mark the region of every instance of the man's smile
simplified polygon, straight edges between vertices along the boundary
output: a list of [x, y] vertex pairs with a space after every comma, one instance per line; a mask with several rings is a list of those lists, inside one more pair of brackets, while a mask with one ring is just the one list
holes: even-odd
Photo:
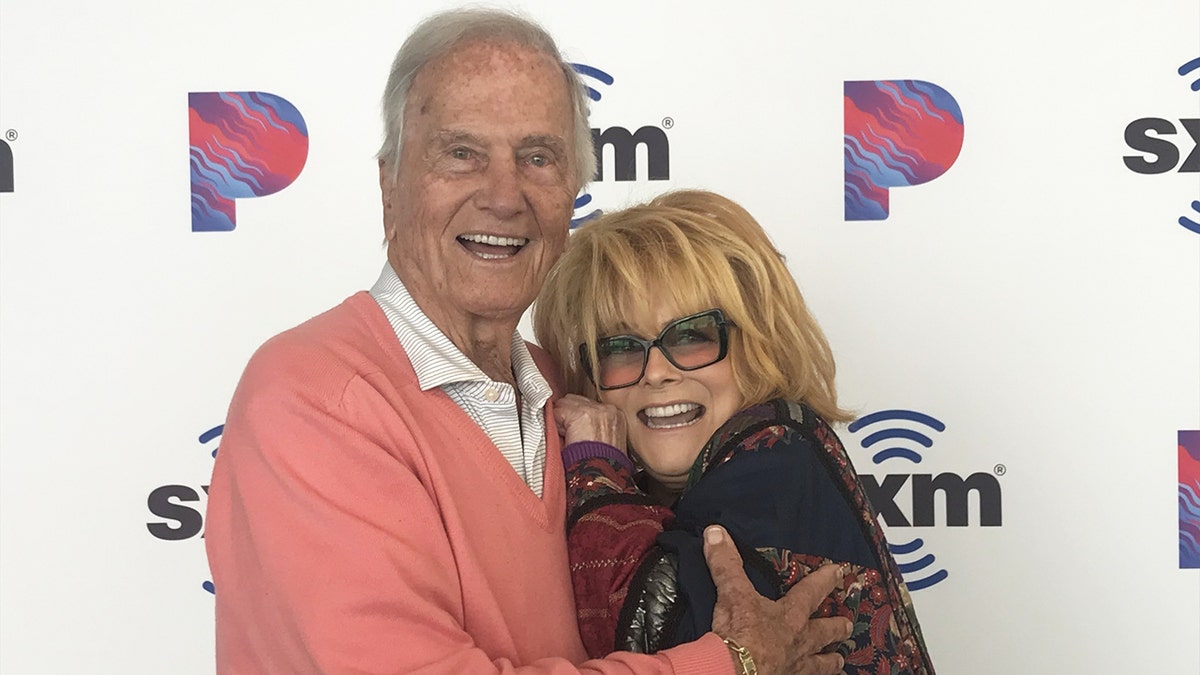
[[457, 236], [457, 241], [468, 251], [478, 257], [489, 260], [503, 259], [513, 257], [530, 241], [526, 238], [507, 237], [485, 234], [470, 233]]

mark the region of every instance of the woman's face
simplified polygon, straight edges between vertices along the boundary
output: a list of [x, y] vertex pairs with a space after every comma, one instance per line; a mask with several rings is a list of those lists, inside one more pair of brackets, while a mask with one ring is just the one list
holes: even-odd
[[[685, 485], [689, 470], [704, 445], [715, 431], [742, 407], [740, 394], [735, 383], [731, 366], [732, 352], [719, 362], [696, 370], [682, 371], [670, 363], [659, 348], [651, 348], [644, 375], [635, 385], [617, 389], [600, 391], [600, 401], [617, 406], [626, 418], [630, 446], [637, 454], [648, 474], [670, 490], [681, 491]], [[656, 314], [657, 324], [655, 333], [647, 335], [628, 331], [651, 341], [665, 325], [685, 315], [671, 307], [660, 307]]]

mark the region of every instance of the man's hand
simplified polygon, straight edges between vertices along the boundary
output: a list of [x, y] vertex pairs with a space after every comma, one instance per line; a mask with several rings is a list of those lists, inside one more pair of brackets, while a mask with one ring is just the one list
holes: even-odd
[[575, 394], [568, 394], [554, 403], [553, 409], [559, 432], [564, 436], [565, 444], [580, 441], [600, 441], [616, 447], [622, 452], [626, 452], [626, 439], [627, 429], [624, 417], [615, 406], [599, 403]]
[[841, 567], [827, 564], [801, 580], [780, 601], [770, 601], [754, 589], [744, 571], [742, 559], [727, 532], [719, 526], [710, 526], [704, 533], [704, 552], [718, 595], [713, 620], [713, 631], [719, 636], [732, 639], [748, 650], [760, 675], [834, 675], [842, 670], [844, 664], [841, 655], [818, 653], [827, 646], [848, 639], [854, 625], [843, 617], [809, 619], [824, 599], [842, 579]]

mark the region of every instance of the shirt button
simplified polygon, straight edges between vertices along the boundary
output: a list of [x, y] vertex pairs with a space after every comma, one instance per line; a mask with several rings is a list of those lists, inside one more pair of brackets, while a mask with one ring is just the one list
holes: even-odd
[[484, 394], [484, 398], [489, 402], [494, 402], [498, 400], [499, 396], [499, 392], [494, 388], [488, 388]]

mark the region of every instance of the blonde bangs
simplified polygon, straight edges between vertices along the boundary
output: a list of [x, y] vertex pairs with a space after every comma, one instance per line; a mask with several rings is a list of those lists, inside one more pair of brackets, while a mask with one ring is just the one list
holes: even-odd
[[633, 332], [649, 337], [658, 333], [662, 319], [660, 309], [667, 308], [672, 319], [719, 305], [721, 256], [714, 256], [678, 218], [664, 217], [679, 215], [634, 209], [629, 211], [611, 227], [587, 233], [594, 234], [595, 268], [598, 272], [597, 283], [589, 290], [595, 294], [596, 337], [624, 332]]

